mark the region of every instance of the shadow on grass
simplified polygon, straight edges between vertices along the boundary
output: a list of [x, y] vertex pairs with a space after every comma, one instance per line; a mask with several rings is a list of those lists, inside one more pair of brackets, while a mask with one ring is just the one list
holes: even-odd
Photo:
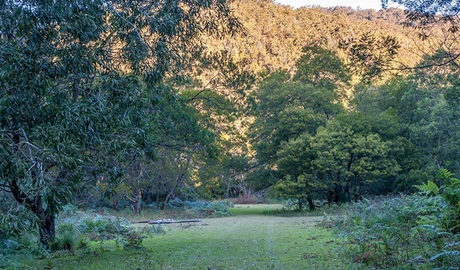
[[236, 205], [232, 208], [228, 210], [232, 216], [242, 216], [261, 215], [272, 216], [289, 217], [312, 216], [319, 216], [323, 215], [323, 212], [319, 210], [314, 211], [306, 210], [298, 210], [285, 208], [281, 205], [276, 205], [258, 204], [252, 205]]

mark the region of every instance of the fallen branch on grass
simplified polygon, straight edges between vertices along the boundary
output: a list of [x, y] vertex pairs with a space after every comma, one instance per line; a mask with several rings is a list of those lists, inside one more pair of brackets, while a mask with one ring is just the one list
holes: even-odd
[[135, 222], [136, 223], [140, 223], [157, 224], [164, 224], [181, 223], [189, 223], [196, 222], [200, 222], [203, 220], [197, 219], [179, 220], [166, 219], [162, 219], [160, 220], [143, 220]]

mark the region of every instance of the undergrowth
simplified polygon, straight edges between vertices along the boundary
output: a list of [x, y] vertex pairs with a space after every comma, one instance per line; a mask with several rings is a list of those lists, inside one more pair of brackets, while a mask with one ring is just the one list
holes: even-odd
[[212, 217], [218, 217], [230, 215], [228, 209], [234, 204], [230, 202], [220, 201], [216, 202], [198, 201], [182, 201], [177, 199], [170, 202], [166, 211], [147, 209], [140, 217], [125, 211], [115, 212], [105, 208], [86, 211], [81, 211], [73, 205], [66, 205], [57, 219], [56, 228], [56, 237], [47, 251], [39, 242], [38, 233], [32, 225], [25, 233], [14, 233], [15, 229], [0, 225], [0, 269], [23, 269], [24, 265], [20, 262], [25, 262], [39, 258], [50, 259], [69, 255], [84, 256], [94, 250], [94, 243], [98, 243], [99, 249], [104, 250], [108, 245], [104, 244], [109, 240], [115, 242], [115, 247], [127, 250], [142, 249], [144, 239], [156, 235], [166, 233], [161, 225], [136, 228], [131, 227], [131, 223], [128, 218], [132, 220], [164, 218], [172, 219]]
[[420, 193], [408, 196], [403, 195], [391, 198], [379, 198], [371, 200], [365, 200], [350, 207], [344, 218], [340, 218], [335, 221], [335, 226], [339, 233], [349, 241], [350, 245], [346, 245], [346, 251], [355, 262], [363, 264], [367, 268], [418, 269], [459, 269], [460, 263], [460, 236], [459, 232], [460, 216], [460, 189], [456, 184], [460, 184], [452, 175], [441, 172], [443, 186], [438, 186], [431, 181], [424, 185], [418, 186]]

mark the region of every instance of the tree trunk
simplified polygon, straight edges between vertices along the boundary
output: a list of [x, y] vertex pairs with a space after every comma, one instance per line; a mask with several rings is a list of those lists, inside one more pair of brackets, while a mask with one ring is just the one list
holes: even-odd
[[160, 209], [161, 208], [160, 203], [160, 191], [157, 191], [156, 196], [156, 205], [157, 209]]
[[315, 210], [316, 206], [315, 206], [312, 198], [310, 194], [308, 195], [307, 196], [307, 200], [309, 207], [310, 210], [313, 211]]
[[119, 211], [120, 210], [119, 205], [119, 200], [117, 199], [113, 199], [113, 208], [115, 211]]
[[302, 199], [300, 198], [298, 198], [298, 203], [297, 201], [298, 205], [298, 210], [301, 211], [302, 211], [303, 207]]
[[141, 212], [142, 193], [142, 191], [140, 188], [137, 194], [137, 196], [136, 194], [132, 203], [133, 211], [135, 215], [139, 215]]
[[44, 213], [40, 214], [36, 213], [40, 218], [39, 228], [40, 242], [48, 249], [49, 249], [51, 244], [54, 240], [56, 235], [55, 234], [55, 215], [53, 214]]
[[13, 180], [11, 186], [11, 190], [12, 194], [18, 203], [23, 204], [33, 213], [38, 217], [39, 223], [39, 231], [40, 241], [48, 250], [55, 238], [55, 212], [50, 209], [53, 209], [53, 205], [48, 204], [48, 209], [44, 209], [41, 204], [43, 198], [39, 196], [33, 197], [35, 198], [30, 198], [24, 193], [22, 191], [15, 180]]
[[345, 199], [347, 202], [351, 202], [350, 186], [350, 182], [347, 182], [347, 183], [344, 188], [344, 195]]
[[226, 191], [225, 198], [227, 199], [231, 197], [231, 193], [230, 195], [231, 189], [231, 185], [228, 183], [226, 183]]
[[168, 203], [171, 198], [171, 197], [174, 193], [177, 187], [181, 185], [185, 176], [185, 173], [182, 173], [178, 178], [177, 182], [176, 183], [173, 188], [169, 191], [165, 199], [162, 204], [161, 209], [162, 210], [164, 210], [166, 207]]

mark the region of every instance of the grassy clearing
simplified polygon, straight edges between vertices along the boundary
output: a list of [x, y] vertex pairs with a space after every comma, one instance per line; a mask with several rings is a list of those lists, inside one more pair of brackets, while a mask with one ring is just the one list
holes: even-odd
[[234, 207], [229, 210], [230, 214], [234, 216], [257, 215], [282, 216], [280, 217], [292, 217], [315, 216], [323, 216], [325, 211], [329, 213], [333, 213], [338, 212], [339, 209], [337, 207], [333, 208], [319, 208], [315, 211], [311, 211], [307, 210], [300, 211], [292, 209], [288, 209], [282, 204], [235, 204]]
[[39, 268], [36, 263], [31, 269], [147, 269], [351, 269], [352, 267], [344, 262], [338, 250], [342, 243], [329, 231], [316, 226], [322, 219], [321, 217], [282, 217], [263, 215], [259, 214], [274, 207], [261, 205], [245, 207], [236, 206], [232, 211], [235, 216], [221, 218], [205, 219], [200, 223], [163, 225], [166, 234], [159, 234], [144, 240], [144, 249], [132, 251], [124, 251], [121, 247], [117, 247], [114, 241], [100, 243], [92, 243], [91, 252], [78, 256], [66, 256], [40, 261]]
[[270, 211], [282, 210], [283, 206], [284, 205], [278, 204], [246, 204], [248, 205], [242, 204], [235, 204], [233, 208], [230, 209], [230, 214], [235, 215], [233, 216], [256, 215], [268, 215], [272, 212]]

